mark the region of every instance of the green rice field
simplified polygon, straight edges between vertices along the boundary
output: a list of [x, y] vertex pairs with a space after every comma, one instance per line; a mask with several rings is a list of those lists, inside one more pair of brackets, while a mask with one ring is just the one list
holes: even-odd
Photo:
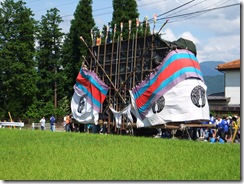
[[188, 140], [170, 139], [155, 139], [155, 138], [97, 134], [56, 132], [21, 129], [23, 130], [5, 128], [0, 130], [0, 135], [1, 143], [0, 150], [1, 154], [0, 163], [0, 180], [73, 180], [97, 180], [101, 181], [116, 180], [131, 181], [136, 180], [145, 181], [172, 180], [176, 181], [189, 180], [234, 181], [240, 181], [241, 177], [241, 157], [240, 144], [224, 143], [226, 144], [213, 143]]

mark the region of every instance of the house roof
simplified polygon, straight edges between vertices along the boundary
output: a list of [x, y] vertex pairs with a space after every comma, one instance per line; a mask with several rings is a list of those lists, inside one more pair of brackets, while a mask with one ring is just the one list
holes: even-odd
[[207, 97], [208, 101], [218, 101], [229, 102], [230, 101], [230, 97], [218, 96], [209, 96]]
[[223, 64], [219, 64], [216, 69], [220, 71], [231, 70], [240, 70], [240, 59], [236, 59], [238, 60], [231, 61]]

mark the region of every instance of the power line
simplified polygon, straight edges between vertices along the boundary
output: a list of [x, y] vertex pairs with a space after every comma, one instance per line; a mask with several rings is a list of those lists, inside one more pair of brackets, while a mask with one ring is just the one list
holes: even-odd
[[183, 11], [198, 5], [208, 0], [204, 0], [200, 2], [192, 5], [190, 6], [180, 10], [169, 15], [170, 16], [174, 14], [176, 14]]
[[207, 12], [219, 9], [227, 8], [233, 6], [240, 5], [240, 3], [235, 3], [237, 4], [233, 4], [219, 7], [209, 9], [197, 11], [183, 14], [178, 15], [170, 16], [166, 18], [161, 18], [157, 20], [164, 20], [170, 18], [183, 17], [184, 16], [196, 14], [200, 13]]
[[[165, 17], [157, 19], [159, 21], [161, 21], [170, 18], [175, 18], [180, 17], [184, 19], [178, 21], [181, 21], [195, 17], [201, 15], [199, 14], [207, 13], [207, 12], [219, 9], [226, 8], [231, 6], [240, 5], [240, 3], [230, 5], [208, 9], [193, 12], [177, 15], [173, 15], [184, 10], [189, 9], [189, 8], [197, 5], [207, 0], [204, 0], [200, 2], [184, 9], [172, 14], [166, 18]], [[175, 10], [187, 5], [188, 4], [189, 4], [196, 0], [191, 0], [186, 3], [175, 8], [164, 13], [159, 15], [160, 16], [162, 16]], [[156, 2], [154, 3], [149, 3], [138, 5], [138, 7], [148, 6], [151, 5], [159, 3], [162, 3], [160, 2]], [[111, 7], [106, 7], [102, 8], [93, 10], [93, 12], [94, 12], [98, 11], [113, 8]], [[112, 14], [112, 12], [105, 12], [107, 13], [103, 13], [95, 15], [93, 16], [95, 17], [110, 14]], [[66, 5], [75, 3], [77, 1], [69, 3], [68, 3], [60, 5], [55, 7], [65, 6]], [[73, 16], [73, 14], [71, 15], [65, 15], [61, 16], [62, 18], [66, 17]], [[168, 23], [177, 22], [177, 20], [173, 20]], [[62, 23], [72, 20], [70, 19], [68, 20], [64, 20]], [[40, 0], [32, 0], [34, 1], [29, 1], [31, 2], [35, 2]], [[149, 21], [150, 22], [154, 19], [152, 18], [150, 18]], [[199, 15], [194, 15], [194, 14], [198, 14]], [[142, 0], [138, 0], [136, 1], [140, 1]], [[222, 3], [223, 4], [226, 2]], [[215, 4], [217, 4], [216, 2]], [[38, 11], [40, 11], [39, 9]]]
[[[164, 13], [157, 16], [158, 17], [159, 17], [173, 11], [182, 7], [196, 0], [192, 0], [190, 1], [189, 1], [186, 3], [175, 8]], [[154, 19], [152, 18], [150, 19], [148, 20], [150, 21]]]
[[[64, 6], [68, 5], [73, 4], [78, 2], [76, 1], [68, 3], [65, 4], [62, 4], [58, 6], [55, 7], [58, 7]], [[44, 10], [47, 10], [45, 9], [38, 9], [40, 10], [35, 10], [36, 12]]]
[[[161, 1], [159, 2], [150, 3], [146, 3], [139, 5], [138, 6], [138, 7], [142, 7], [156, 4], [162, 3]], [[93, 10], [93, 12], [99, 11], [107, 9], [113, 8], [111, 5], [110, 7], [106, 7], [98, 9]], [[94, 15], [94, 17], [99, 16], [105, 15], [112, 14], [112, 12], [105, 12], [107, 13], [103, 13], [96, 15]], [[71, 4], [78, 2], [76, 1], [74, 2], [63, 4], [57, 6], [55, 7], [59, 7]], [[70, 15], [64, 15], [60, 17], [66, 17], [73, 16], [73, 14], [68, 14]], [[37, 9], [39, 10], [35, 10], [35, 12], [41, 11], [43, 10], [47, 10], [45, 9]], [[41, 1], [39, 0], [34, 0], [36, 1], [32, 1], [30, 2]], [[140, 1], [142, 0], [137, 0], [137, 2]], [[165, 1], [167, 0], [163, 0]]]
[[32, 0], [34, 1], [25, 2], [27, 3], [31, 3], [36, 2], [41, 0]]
[[[196, 15], [190, 16], [192, 15], [188, 15], [184, 17], [180, 20], [175, 20], [169, 22], [171, 23], [178, 22], [188, 20], [186, 19], [190, 19], [201, 15], [205, 13], [206, 13], [208, 12], [203, 12], [201, 13], [200, 13]], [[230, 0], [226, 0], [225, 2], [222, 2], [222, 0], [209, 6], [204, 9], [206, 10], [208, 8], [220, 3], [221, 1], [221, 4], [220, 5], [224, 4]], [[182, 11], [190, 8], [199, 4], [205, 1], [206, 1], [208, 0], [204, 0], [200, 2], [189, 7], [182, 10]], [[175, 13], [181, 12], [181, 11], [179, 11]], [[171, 16], [170, 14], [169, 16]]]

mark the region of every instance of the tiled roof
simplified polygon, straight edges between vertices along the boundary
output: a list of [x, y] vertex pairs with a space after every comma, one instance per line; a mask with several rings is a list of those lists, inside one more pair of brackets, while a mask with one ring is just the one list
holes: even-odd
[[229, 70], [236, 70], [240, 69], [240, 59], [236, 60], [222, 64], [219, 64], [216, 69], [220, 71]]
[[229, 102], [230, 101], [230, 97], [218, 96], [209, 96], [206, 98], [210, 101], [224, 101]]

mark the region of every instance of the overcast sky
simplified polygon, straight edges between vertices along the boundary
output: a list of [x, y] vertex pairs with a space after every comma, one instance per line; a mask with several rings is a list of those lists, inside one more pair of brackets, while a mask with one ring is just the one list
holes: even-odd
[[[168, 22], [162, 30], [162, 38], [171, 41], [175, 41], [181, 37], [192, 40], [196, 44], [197, 50], [197, 55], [199, 62], [208, 61], [221, 61], [228, 62], [233, 60], [240, 59], [240, 8], [242, 4], [236, 5], [241, 2], [237, 0], [137, 0], [139, 16], [141, 22], [147, 15], [149, 20], [153, 19], [153, 15], [157, 13], [157, 19], [155, 31], [158, 31], [167, 18], [169, 18]], [[54, 7], [58, 8], [64, 21], [61, 25], [64, 32], [68, 32], [70, 27], [70, 22], [73, 18], [73, 14], [78, 4], [79, 0], [22, 0], [28, 4], [25, 5], [33, 11], [36, 20], [40, 20], [41, 15], [45, 15], [47, 10]], [[100, 28], [112, 20], [112, 14], [113, 10], [112, 5], [112, 0], [93, 0], [93, 14], [96, 25]], [[153, 20], [150, 23], [151, 30], [153, 27]]]

